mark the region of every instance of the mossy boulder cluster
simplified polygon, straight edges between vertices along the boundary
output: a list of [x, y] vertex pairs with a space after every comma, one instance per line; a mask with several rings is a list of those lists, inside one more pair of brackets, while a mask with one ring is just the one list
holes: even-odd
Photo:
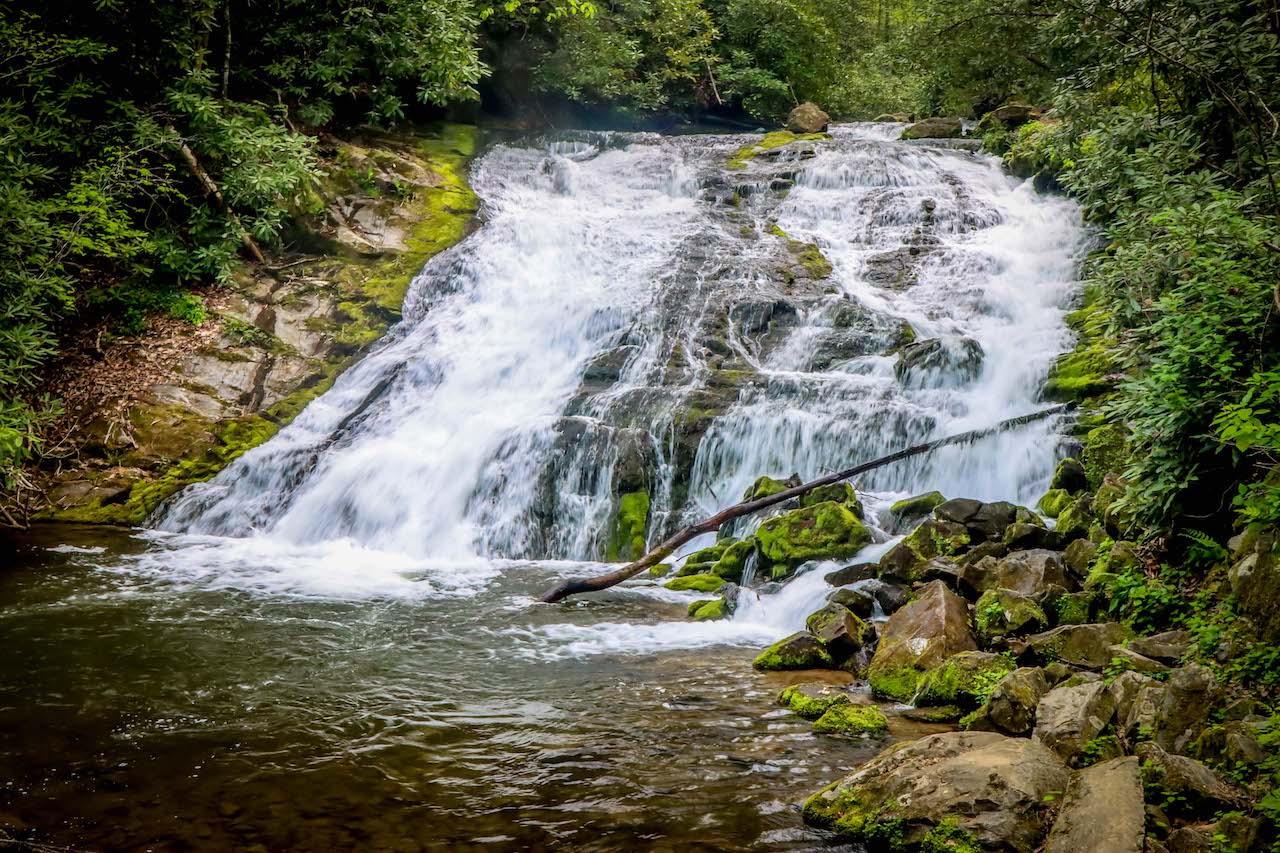
[[[805, 629], [768, 648], [755, 662], [761, 670], [840, 669], [855, 676], [855, 689], [812, 682], [786, 688], [778, 702], [814, 724], [817, 733], [878, 738], [899, 717], [960, 728], [898, 745], [811, 798], [804, 806], [805, 818], [875, 850], [1143, 850], [1145, 831], [1178, 843], [1232, 833], [1231, 837], [1264, 837], [1261, 819], [1232, 812], [1250, 799], [1239, 783], [1270, 754], [1260, 743], [1265, 728], [1254, 704], [1228, 710], [1226, 692], [1211, 669], [1185, 660], [1193, 644], [1186, 630], [1141, 635], [1129, 625], [1103, 620], [1115, 579], [1143, 572], [1143, 548], [1123, 539], [1124, 519], [1095, 509], [1110, 480], [1098, 467], [1122, 464], [1113, 435], [1096, 435], [1084, 443], [1090, 451], [1061, 463], [1050, 483], [1070, 507], [1066, 528], [1018, 505], [924, 495], [901, 502], [889, 511], [894, 524], [915, 523], [878, 562], [851, 565], [825, 575], [834, 588], [826, 604], [807, 618]], [[1253, 581], [1262, 559], [1255, 556], [1239, 574], [1241, 589]], [[1149, 817], [1154, 807], [1161, 814], [1158, 830]]]

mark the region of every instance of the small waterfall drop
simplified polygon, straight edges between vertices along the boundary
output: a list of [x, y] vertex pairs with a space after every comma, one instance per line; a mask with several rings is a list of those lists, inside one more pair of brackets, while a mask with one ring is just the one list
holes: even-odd
[[[476, 162], [471, 180], [483, 202], [483, 225], [472, 237], [430, 262], [410, 288], [403, 319], [377, 348], [268, 443], [246, 454], [212, 481], [189, 488], [156, 519], [160, 529], [194, 538], [205, 552], [251, 543], [274, 552], [342, 554], [342, 573], [377, 560], [352, 554], [392, 554], [413, 565], [444, 564], [485, 579], [513, 560], [602, 559], [620, 495], [642, 490], [650, 496], [650, 540], [736, 501], [758, 474], [811, 477], [912, 444], [1034, 411], [1045, 372], [1071, 340], [1063, 322], [1085, 238], [1078, 209], [1067, 199], [1042, 196], [969, 147], [898, 142], [899, 124], [834, 126], [833, 139], [764, 151], [739, 172], [724, 166], [731, 153], [754, 137], [581, 134], [495, 145]], [[949, 495], [1028, 502], [1042, 491], [1052, 470], [1060, 425], [1046, 422], [885, 468], [859, 483], [871, 512], [906, 494], [936, 488]], [[689, 642], [760, 641], [799, 624], [828, 590], [813, 571], [763, 601], [748, 593], [732, 623], [685, 627]], [[469, 584], [449, 582], [446, 592], [465, 595]]]

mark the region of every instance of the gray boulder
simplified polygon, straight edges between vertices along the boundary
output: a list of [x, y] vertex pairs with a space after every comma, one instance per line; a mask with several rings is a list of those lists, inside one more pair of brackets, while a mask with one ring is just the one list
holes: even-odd
[[1168, 679], [1165, 692], [1154, 722], [1152, 737], [1163, 749], [1179, 753], [1184, 752], [1202, 733], [1210, 715], [1220, 700], [1220, 690], [1213, 672], [1203, 665], [1193, 663], [1172, 671]]
[[806, 102], [794, 108], [789, 115], [786, 126], [788, 130], [798, 134], [809, 134], [823, 132], [827, 130], [829, 123], [829, 116], [814, 103], [806, 101]]
[[989, 557], [963, 567], [960, 577], [962, 584], [978, 594], [994, 588], [1004, 588], [1029, 596], [1040, 596], [1050, 591], [1053, 586], [1069, 589], [1075, 585], [1067, 576], [1064, 565], [1058, 553], [1050, 550], [1037, 549], [1028, 551], [1018, 551], [1000, 559]]
[[1011, 735], [1024, 735], [1030, 732], [1035, 725], [1037, 708], [1041, 700], [1050, 689], [1043, 669], [1036, 667], [1022, 667], [1008, 674], [996, 685], [985, 706], [986, 715], [995, 726]]
[[1045, 853], [1142, 853], [1144, 848], [1145, 820], [1143, 791], [1138, 759], [1131, 756], [1107, 761], [1073, 773], [1059, 812], [1045, 848]]
[[1146, 787], [1160, 789], [1169, 794], [1167, 807], [1189, 816], [1202, 816], [1239, 807], [1243, 799], [1241, 793], [1228, 784], [1215, 772], [1196, 760], [1180, 755], [1171, 754], [1154, 742], [1142, 742], [1135, 747], [1135, 753], [1142, 762], [1142, 773]]
[[845, 587], [833, 591], [827, 598], [829, 602], [843, 606], [860, 618], [865, 619], [870, 618], [875, 609], [876, 601], [872, 596], [861, 590]]
[[906, 140], [937, 138], [960, 138], [963, 134], [963, 128], [961, 120], [957, 118], [931, 117], [911, 125], [902, 132], [901, 139]]
[[1173, 630], [1150, 636], [1131, 640], [1127, 646], [1132, 650], [1146, 657], [1170, 664], [1175, 664], [1185, 655], [1190, 648], [1192, 640], [1190, 632], [1183, 630]]
[[933, 581], [925, 586], [916, 599], [890, 616], [884, 627], [880, 642], [867, 671], [867, 679], [875, 695], [908, 703], [915, 695], [919, 680], [923, 674], [959, 652], [978, 650], [970, 629], [967, 604], [940, 581]]
[[1096, 623], [1077, 625], [1066, 625], [1029, 637], [1022, 656], [1032, 662], [1061, 661], [1078, 668], [1101, 669], [1111, 662], [1111, 647], [1128, 639], [1129, 630], [1119, 623]]
[[948, 732], [893, 746], [847, 777], [810, 798], [804, 805], [805, 821], [830, 828], [861, 843], [883, 838], [887, 827], [901, 828], [901, 849], [945, 849], [944, 822], [986, 850], [1034, 850], [1045, 837], [1043, 813], [1045, 795], [1066, 789], [1071, 774], [1055, 755], [1035, 741], [987, 732]]
[[1101, 733], [1114, 716], [1115, 700], [1105, 683], [1094, 682], [1068, 687], [1057, 687], [1046, 693], [1037, 706], [1036, 721], [1033, 738], [1051, 749], [1065, 761], [1070, 762], [1083, 752], [1086, 745]]

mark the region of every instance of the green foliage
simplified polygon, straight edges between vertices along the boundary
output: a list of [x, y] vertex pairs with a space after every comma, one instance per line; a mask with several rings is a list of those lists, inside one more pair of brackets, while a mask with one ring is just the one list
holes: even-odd
[[1123, 622], [1142, 634], [1159, 632], [1182, 615], [1185, 607], [1185, 602], [1176, 589], [1159, 578], [1149, 578], [1139, 571], [1128, 571], [1108, 576], [1105, 594], [1109, 600], [1108, 611], [1113, 618]]

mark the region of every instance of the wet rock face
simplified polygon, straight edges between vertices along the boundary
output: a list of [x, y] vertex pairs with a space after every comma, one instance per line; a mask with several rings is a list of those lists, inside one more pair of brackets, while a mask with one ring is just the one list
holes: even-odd
[[970, 630], [967, 604], [940, 581], [934, 581], [925, 586], [916, 599], [892, 615], [885, 625], [877, 651], [868, 669], [867, 678], [876, 696], [909, 702], [917, 691], [919, 681], [925, 672], [941, 664], [954, 655], [966, 651], [977, 651], [977, 646]]
[[1138, 759], [1131, 756], [1110, 760], [1073, 773], [1059, 812], [1045, 848], [1046, 853], [1142, 853], [1144, 846], [1144, 799]]
[[894, 372], [903, 384], [911, 388], [931, 388], [952, 387], [974, 381], [980, 373], [985, 354], [979, 342], [966, 338], [950, 339], [932, 338], [910, 344], [901, 349]]
[[985, 732], [950, 732], [891, 747], [854, 773], [811, 798], [803, 806], [806, 821], [829, 828], [856, 841], [872, 841], [883, 836], [887, 826], [899, 827], [901, 849], [948, 849], [1033, 850], [1046, 835], [1042, 812], [1047, 793], [1066, 790], [1070, 773], [1054, 754], [1034, 741]]
[[769, 647], [756, 658], [753, 665], [756, 669], [777, 671], [786, 670], [817, 669], [827, 669], [834, 668], [835, 664], [822, 642], [815, 636], [807, 631], [802, 631], [781, 640]]

